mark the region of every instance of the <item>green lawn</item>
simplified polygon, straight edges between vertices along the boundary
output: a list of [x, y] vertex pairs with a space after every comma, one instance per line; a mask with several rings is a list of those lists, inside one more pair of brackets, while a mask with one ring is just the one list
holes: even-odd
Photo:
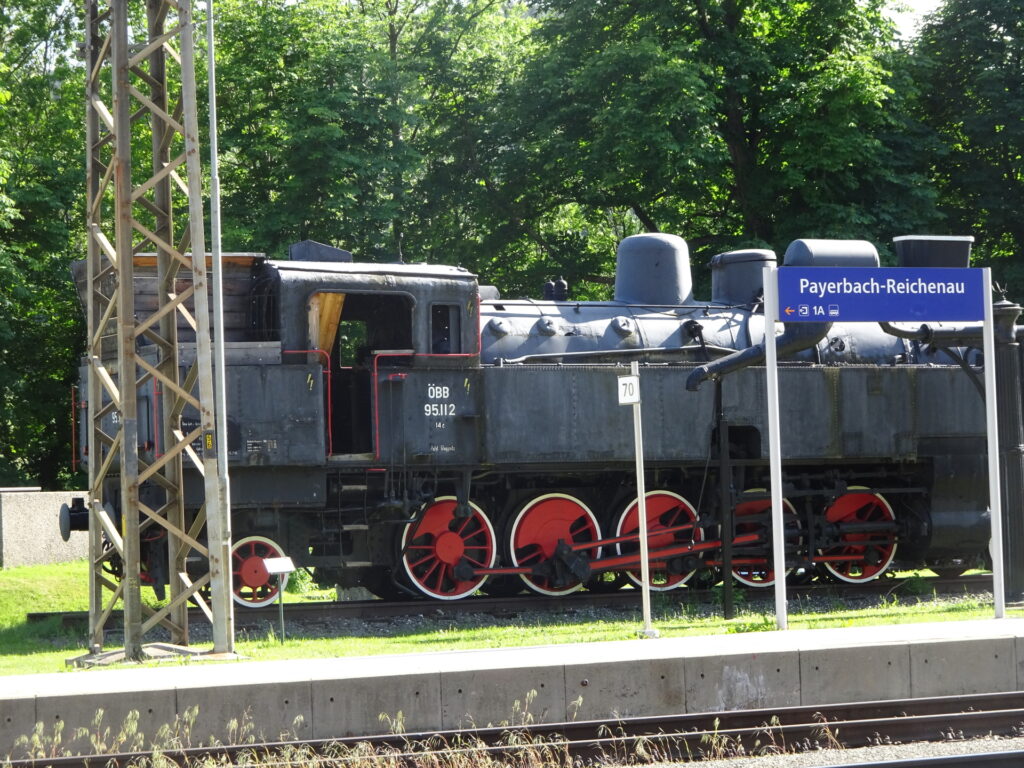
[[[323, 638], [289, 636], [283, 645], [276, 635], [276, 621], [268, 622], [253, 634], [239, 632], [235, 649], [249, 659], [309, 658], [617, 640], [635, 638], [640, 627], [639, 613], [579, 611], [556, 614], [537, 614], [532, 618], [498, 618], [473, 614], [463, 618], [384, 622], [347, 621], [342, 636]], [[85, 630], [62, 631], [55, 621], [26, 623], [27, 612], [87, 610], [87, 562], [0, 570], [0, 675], [63, 671], [68, 659], [85, 653]], [[793, 629], [987, 618], [994, 614], [991, 604], [974, 596], [933, 598], [924, 579], [912, 579], [909, 585], [865, 609], [852, 610], [836, 600], [806, 604], [790, 601], [789, 624]], [[737, 590], [737, 618], [725, 622], [715, 606], [692, 606], [674, 595], [654, 595], [654, 623], [663, 637], [772, 630], [775, 626], [770, 589], [762, 600], [753, 601]], [[286, 601], [325, 597], [322, 593], [286, 594]], [[1024, 609], [1014, 609], [1010, 615], [1024, 616]]]

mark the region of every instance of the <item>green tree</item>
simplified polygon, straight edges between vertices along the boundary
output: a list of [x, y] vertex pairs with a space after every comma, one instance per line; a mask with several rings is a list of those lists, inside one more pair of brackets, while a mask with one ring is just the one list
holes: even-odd
[[876, 1], [783, 2], [779, 0], [653, 0], [644, 2], [596, 3], [573, 0], [541, 0], [540, 53], [532, 60], [521, 89], [520, 177], [554, 201], [570, 199], [598, 209], [630, 208], [646, 230], [674, 231], [684, 235], [699, 254], [750, 243], [782, 249], [794, 237], [858, 237], [881, 241], [910, 230], [932, 214], [932, 198], [926, 177], [894, 152], [911, 127], [905, 102], [894, 90], [893, 32]]
[[[9, 138], [0, 137], [0, 232], [9, 229], [16, 214], [12, 199], [5, 193], [10, 173], [10, 160], [11, 150]], [[4, 64], [4, 51], [0, 48], [0, 84], [6, 82], [9, 71], [9, 67]], [[4, 106], [10, 101], [11, 92], [0, 85], [0, 106]]]
[[514, 48], [525, 15], [494, 0], [363, 0], [359, 2], [324, 0], [240, 2], [229, 0], [219, 7], [219, 111], [221, 115], [226, 246], [252, 248], [280, 256], [291, 242], [309, 237], [355, 250], [363, 258], [395, 258], [401, 249], [412, 259], [454, 260], [450, 245], [473, 224], [458, 213], [467, 209], [463, 193], [477, 182], [471, 176], [497, 84], [523, 58]]
[[80, 314], [68, 267], [72, 259], [81, 257], [83, 175], [81, 69], [69, 56], [80, 36], [73, 7], [59, 2], [8, 2], [0, 13], [0, 48], [3, 52], [3, 107], [0, 111], [0, 485], [37, 484], [51, 488], [70, 483], [70, 388], [76, 377], [77, 356], [82, 344]]
[[1017, 256], [1024, 247], [1024, 225], [1018, 213], [1024, 203], [1024, 3], [1019, 0], [947, 0], [923, 27], [914, 49], [922, 118], [935, 132], [940, 142], [933, 152], [933, 173], [940, 192], [940, 209], [945, 216], [944, 229], [957, 234], [975, 234], [976, 252], [982, 263], [993, 265], [999, 278], [1012, 284], [1018, 291], [1024, 283], [1024, 267]]

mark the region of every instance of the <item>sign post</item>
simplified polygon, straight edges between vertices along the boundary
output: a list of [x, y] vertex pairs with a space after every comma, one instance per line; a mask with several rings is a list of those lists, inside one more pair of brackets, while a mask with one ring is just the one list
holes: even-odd
[[766, 325], [765, 338], [772, 497], [772, 520], [777, 622], [779, 629], [786, 629], [785, 566], [782, 511], [781, 453], [779, 430], [778, 387], [775, 329], [775, 322], [908, 322], [953, 321], [982, 322], [991, 527], [990, 553], [992, 558], [995, 618], [1004, 618], [1005, 606], [994, 340], [990, 269], [962, 268], [820, 267], [765, 267], [764, 274]]
[[287, 581], [287, 576], [296, 570], [291, 557], [264, 558], [264, 565], [269, 575], [274, 575], [278, 576], [278, 595], [279, 617], [281, 637], [280, 643], [284, 645], [285, 637], [285, 624], [283, 604], [284, 589]]
[[785, 550], [783, 510], [780, 424], [778, 390], [777, 355], [775, 337], [775, 327], [779, 312], [778, 284], [776, 280], [777, 268], [767, 266], [764, 271], [765, 325], [765, 348], [770, 465], [771, 511], [773, 547], [774, 590], [777, 628], [784, 631], [788, 626], [788, 618], [785, 576]]
[[639, 383], [639, 365], [637, 361], [631, 361], [631, 375], [618, 377], [618, 399], [620, 405], [631, 405], [633, 410], [634, 436], [636, 462], [638, 530], [640, 549], [640, 558], [642, 605], [644, 627], [640, 634], [645, 637], [657, 638], [660, 634], [652, 626], [650, 600], [650, 571], [648, 557], [647, 523], [644, 472], [640, 392]]

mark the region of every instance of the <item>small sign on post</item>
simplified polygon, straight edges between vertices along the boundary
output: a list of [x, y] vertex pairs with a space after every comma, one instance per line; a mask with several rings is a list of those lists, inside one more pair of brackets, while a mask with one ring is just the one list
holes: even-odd
[[285, 581], [284, 577], [296, 570], [293, 562], [290, 557], [263, 558], [264, 566], [267, 570], [269, 576], [278, 576], [278, 598], [281, 642], [283, 645], [285, 638], [285, 626], [283, 606], [283, 598]]
[[660, 634], [652, 627], [650, 601], [650, 573], [648, 557], [648, 540], [644, 472], [641, 409], [639, 378], [639, 362], [631, 361], [631, 375], [618, 377], [618, 396], [620, 405], [632, 405], [633, 411], [635, 453], [636, 459], [638, 532], [640, 545], [642, 606], [644, 627], [640, 636], [655, 638]]
[[618, 400], [620, 405], [639, 405], [640, 401], [639, 384], [639, 375], [618, 376]]

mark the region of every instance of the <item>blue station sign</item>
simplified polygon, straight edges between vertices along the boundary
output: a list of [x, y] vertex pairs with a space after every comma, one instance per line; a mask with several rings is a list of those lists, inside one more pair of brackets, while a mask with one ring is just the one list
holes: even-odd
[[968, 268], [909, 268], [784, 267], [777, 271], [780, 320], [810, 322], [868, 322], [891, 321], [915, 322], [936, 321], [980, 321], [984, 319], [984, 293], [983, 270]]

